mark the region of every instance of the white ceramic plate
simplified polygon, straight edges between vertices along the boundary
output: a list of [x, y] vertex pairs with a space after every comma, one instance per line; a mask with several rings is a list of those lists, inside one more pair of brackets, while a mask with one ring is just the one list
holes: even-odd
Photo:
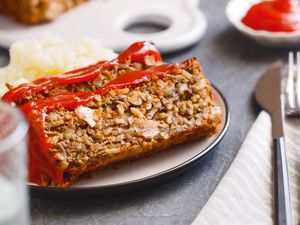
[[226, 9], [226, 13], [227, 17], [234, 27], [241, 32], [241, 33], [263, 45], [270, 46], [292, 46], [300, 44], [300, 31], [292, 32], [273, 32], [261, 30], [255, 30], [245, 25], [241, 21], [242, 19], [253, 4], [260, 2], [262, 0], [230, 0], [227, 5]]
[[214, 93], [216, 97], [217, 103], [221, 108], [223, 116], [219, 131], [212, 137], [200, 140], [194, 142], [173, 147], [170, 151], [162, 152], [144, 159], [138, 160], [134, 162], [121, 164], [116, 167], [104, 169], [97, 172], [88, 177], [82, 177], [69, 188], [63, 188], [43, 187], [30, 185], [32, 194], [38, 197], [51, 198], [87, 198], [92, 197], [97, 194], [98, 195], [104, 196], [147, 186], [163, 180], [168, 179], [185, 171], [185, 169], [192, 165], [215, 147], [221, 140], [227, 131], [229, 123], [229, 113], [226, 101], [221, 93], [214, 87]]

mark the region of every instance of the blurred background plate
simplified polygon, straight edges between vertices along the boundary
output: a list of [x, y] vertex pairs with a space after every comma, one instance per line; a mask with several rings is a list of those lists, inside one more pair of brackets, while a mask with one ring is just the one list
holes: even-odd
[[12, 43], [16, 41], [31, 38], [37, 38], [41, 33], [50, 32], [56, 33], [68, 40], [73, 41], [84, 36], [101, 39], [104, 45], [117, 51], [121, 51], [134, 42], [142, 40], [149, 40], [154, 42], [162, 53], [167, 53], [179, 50], [195, 43], [204, 35], [207, 24], [205, 16], [199, 8], [199, 0], [101, 0], [91, 0], [65, 13], [55, 20], [51, 22], [38, 25], [29, 26], [20, 24], [4, 16], [0, 16], [0, 45], [9, 48]]

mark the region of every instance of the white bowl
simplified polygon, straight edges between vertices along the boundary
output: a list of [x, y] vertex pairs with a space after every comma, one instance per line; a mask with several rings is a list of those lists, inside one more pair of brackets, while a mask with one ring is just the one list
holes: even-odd
[[253, 4], [260, 2], [262, 0], [230, 0], [227, 5], [226, 10], [226, 14], [228, 19], [234, 26], [237, 29], [243, 34], [253, 39], [259, 43], [263, 45], [270, 46], [278, 46], [276, 47], [285, 46], [294, 46], [300, 44], [300, 31], [290, 32], [274, 32], [262, 30], [255, 30], [247, 26], [241, 22], [242, 19]]

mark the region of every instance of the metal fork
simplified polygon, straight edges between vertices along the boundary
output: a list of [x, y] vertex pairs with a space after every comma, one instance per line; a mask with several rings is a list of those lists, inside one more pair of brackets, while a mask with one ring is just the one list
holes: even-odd
[[285, 111], [287, 115], [295, 116], [299, 116], [300, 114], [300, 52], [296, 52], [296, 64], [295, 66], [294, 59], [294, 54], [293, 52], [289, 52], [288, 72], [286, 80], [285, 89]]

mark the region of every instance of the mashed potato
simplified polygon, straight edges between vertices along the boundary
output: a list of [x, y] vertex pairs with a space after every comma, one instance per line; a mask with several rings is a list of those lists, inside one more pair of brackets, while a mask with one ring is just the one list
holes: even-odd
[[0, 68], [0, 96], [6, 91], [5, 82], [7, 82], [15, 86], [25, 82], [29, 82], [41, 77], [41, 76], [57, 74], [92, 64], [100, 60], [108, 60], [116, 57], [116, 54], [110, 49], [104, 48], [98, 40], [87, 38], [80, 39], [77, 43], [72, 44], [64, 40], [60, 37], [52, 34], [46, 34], [37, 39], [16, 42], [11, 46], [10, 53], [10, 61], [7, 67], [3, 68]]

